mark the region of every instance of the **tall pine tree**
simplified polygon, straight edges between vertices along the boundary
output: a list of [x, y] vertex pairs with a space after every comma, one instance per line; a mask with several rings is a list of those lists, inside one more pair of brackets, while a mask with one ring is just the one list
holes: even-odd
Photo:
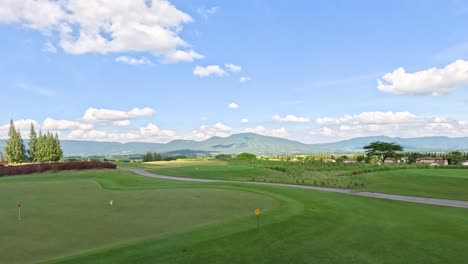
[[16, 130], [16, 129], [12, 119], [10, 123], [9, 134], [9, 138], [6, 143], [5, 149], [5, 158], [8, 163], [21, 163], [24, 161], [25, 155], [25, 147], [19, 130]]
[[28, 152], [30, 161], [35, 162], [37, 161], [36, 153], [37, 151], [37, 146], [38, 140], [36, 132], [33, 124], [31, 123], [30, 133], [29, 148]]

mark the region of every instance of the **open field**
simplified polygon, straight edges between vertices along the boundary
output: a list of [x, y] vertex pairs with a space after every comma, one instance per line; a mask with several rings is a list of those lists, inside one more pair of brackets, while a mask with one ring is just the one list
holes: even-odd
[[[463, 200], [468, 200], [468, 169], [417, 168], [409, 168], [403, 169], [399, 166], [380, 166], [376, 168], [381, 171], [376, 171], [354, 175], [352, 173], [358, 169], [363, 170], [364, 166], [356, 166], [338, 165], [336, 171], [331, 170], [333, 164], [327, 164], [325, 168], [315, 170], [306, 170], [294, 169], [302, 165], [293, 165], [291, 169], [284, 172], [274, 169], [264, 167], [232, 163], [206, 165], [202, 163], [195, 165], [192, 160], [190, 163], [179, 162], [177, 166], [169, 166], [156, 163], [148, 164], [144, 163], [139, 165], [144, 169], [158, 174], [185, 177], [215, 179], [229, 180], [285, 183], [332, 187], [347, 188], [365, 191], [446, 199]], [[375, 169], [373, 166], [369, 166], [369, 170]]]
[[398, 170], [375, 172], [354, 176], [362, 181], [366, 182], [365, 186], [362, 190], [374, 192], [397, 194], [426, 197], [442, 198], [458, 200], [468, 200], [468, 170], [464, 169], [409, 169], [405, 170]]
[[[0, 204], [1, 210], [0, 249], [1, 263], [26, 263], [55, 259], [54, 263], [309, 263], [462, 263], [468, 258], [468, 244], [468, 210], [375, 199], [315, 191], [267, 186], [250, 186], [232, 183], [192, 183], [168, 181], [137, 176], [125, 171], [103, 171], [62, 172], [0, 178]], [[267, 209], [260, 219], [261, 227], [257, 230], [252, 208]], [[18, 223], [15, 206], [19, 196], [23, 204], [23, 219]], [[108, 199], [113, 199], [115, 204], [112, 208], [107, 205]]]

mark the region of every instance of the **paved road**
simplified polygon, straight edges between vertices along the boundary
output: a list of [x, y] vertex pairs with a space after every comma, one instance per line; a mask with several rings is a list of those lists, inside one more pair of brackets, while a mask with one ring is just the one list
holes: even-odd
[[215, 182], [236, 183], [251, 184], [275, 186], [279, 186], [314, 190], [347, 194], [359, 196], [371, 197], [376, 198], [393, 200], [428, 204], [453, 207], [468, 208], [468, 201], [452, 200], [420, 197], [397, 195], [378, 193], [360, 191], [345, 189], [331, 188], [311, 186], [287, 184], [275, 183], [257, 182], [239, 181], [217, 180], [206, 179], [190, 178], [167, 176], [160, 175], [148, 172], [144, 170], [136, 169], [128, 169], [137, 174], [144, 176], [162, 179], [182, 181], [195, 182]]

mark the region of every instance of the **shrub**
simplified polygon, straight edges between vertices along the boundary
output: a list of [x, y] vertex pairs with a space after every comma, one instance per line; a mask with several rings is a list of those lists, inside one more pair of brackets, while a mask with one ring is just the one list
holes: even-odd
[[65, 162], [45, 163], [41, 163], [31, 164], [16, 166], [0, 167], [0, 176], [18, 175], [25, 174], [39, 173], [47, 171], [75, 170], [90, 169], [115, 169], [117, 166], [114, 164], [109, 162], [93, 161], [88, 162]]

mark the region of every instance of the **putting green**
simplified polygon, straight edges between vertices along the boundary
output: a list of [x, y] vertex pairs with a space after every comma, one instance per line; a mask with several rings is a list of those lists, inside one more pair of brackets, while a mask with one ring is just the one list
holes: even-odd
[[[33, 263], [101, 248], [141, 239], [159, 237], [169, 234], [182, 232], [210, 224], [230, 221], [253, 214], [255, 208], [270, 210], [279, 206], [279, 202], [273, 198], [252, 192], [229, 189], [213, 188], [174, 188], [139, 190], [114, 190], [104, 189], [94, 180], [67, 180], [63, 181], [13, 182], [0, 184], [0, 221], [2, 225], [0, 229], [0, 257], [2, 263]], [[21, 221], [18, 221], [18, 210], [14, 207], [19, 200], [22, 204], [21, 213]], [[107, 202], [112, 199], [115, 204], [111, 207]]]

